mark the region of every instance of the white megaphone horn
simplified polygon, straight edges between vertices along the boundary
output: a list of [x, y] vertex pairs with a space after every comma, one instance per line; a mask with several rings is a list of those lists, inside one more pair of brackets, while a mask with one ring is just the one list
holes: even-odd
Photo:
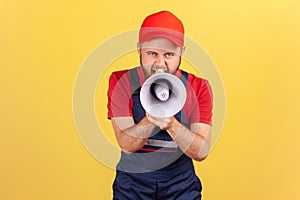
[[161, 72], [157, 72], [145, 81], [145, 82], [142, 86], [140, 94], [140, 100], [142, 105], [146, 112], [155, 117], [162, 118], [173, 116], [179, 112], [185, 104], [186, 98], [186, 89], [182, 81], [174, 75], [167, 73]]

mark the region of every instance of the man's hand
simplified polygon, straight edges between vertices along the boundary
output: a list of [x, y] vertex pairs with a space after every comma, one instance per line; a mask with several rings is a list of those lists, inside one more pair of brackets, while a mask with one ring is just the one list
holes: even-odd
[[148, 121], [154, 124], [159, 127], [163, 130], [167, 130], [171, 129], [175, 125], [177, 121], [175, 117], [173, 116], [166, 118], [159, 118], [152, 116], [148, 113], [146, 113], [146, 114]]

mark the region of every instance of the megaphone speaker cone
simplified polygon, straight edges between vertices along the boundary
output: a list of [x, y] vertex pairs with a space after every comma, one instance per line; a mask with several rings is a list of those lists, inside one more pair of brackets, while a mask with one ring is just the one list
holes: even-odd
[[[186, 98], [186, 89], [184, 85], [180, 79], [175, 76], [171, 74], [165, 73], [157, 73], [152, 76], [146, 80], [141, 89], [140, 98], [141, 103], [146, 112], [155, 117], [164, 118], [168, 117], [173, 116], [179, 112], [185, 104]], [[156, 84], [156, 88], [153, 89], [153, 84]]]

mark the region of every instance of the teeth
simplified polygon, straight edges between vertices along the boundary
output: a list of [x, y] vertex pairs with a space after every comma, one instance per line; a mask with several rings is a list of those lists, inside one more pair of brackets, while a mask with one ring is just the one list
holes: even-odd
[[167, 69], [165, 68], [155, 68], [152, 70], [156, 73], [157, 72], [167, 72]]

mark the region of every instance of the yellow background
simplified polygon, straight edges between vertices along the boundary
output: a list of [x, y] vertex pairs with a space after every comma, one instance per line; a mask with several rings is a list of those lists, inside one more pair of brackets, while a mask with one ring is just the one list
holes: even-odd
[[[181, 18], [185, 25], [187, 35], [205, 48], [216, 64], [223, 79], [227, 97], [225, 122], [221, 137], [209, 156], [204, 162], [196, 164], [197, 173], [201, 178], [204, 187], [203, 194], [205, 200], [234, 199], [238, 200], [267, 199], [277, 200], [282, 199], [295, 200], [300, 198], [300, 166], [299, 131], [300, 107], [299, 81], [300, 65], [299, 57], [300, 47], [300, 2], [296, 0], [254, 0], [240, 1], [236, 0], [222, 1], [183, 0], [147, 1], [140, 0], [112, 1], [68, 1], [48, 0], [7, 1], [1, 0], [0, 5], [0, 46], [1, 50], [0, 63], [0, 90], [1, 94], [0, 105], [0, 199], [23, 200], [82, 200], [111, 199], [112, 195], [111, 187], [115, 171], [103, 165], [90, 155], [80, 141], [74, 123], [72, 111], [72, 95], [75, 78], [83, 61], [96, 46], [113, 35], [124, 31], [138, 28], [145, 15], [167, 8]], [[97, 111], [101, 116], [105, 118], [106, 111]]]

